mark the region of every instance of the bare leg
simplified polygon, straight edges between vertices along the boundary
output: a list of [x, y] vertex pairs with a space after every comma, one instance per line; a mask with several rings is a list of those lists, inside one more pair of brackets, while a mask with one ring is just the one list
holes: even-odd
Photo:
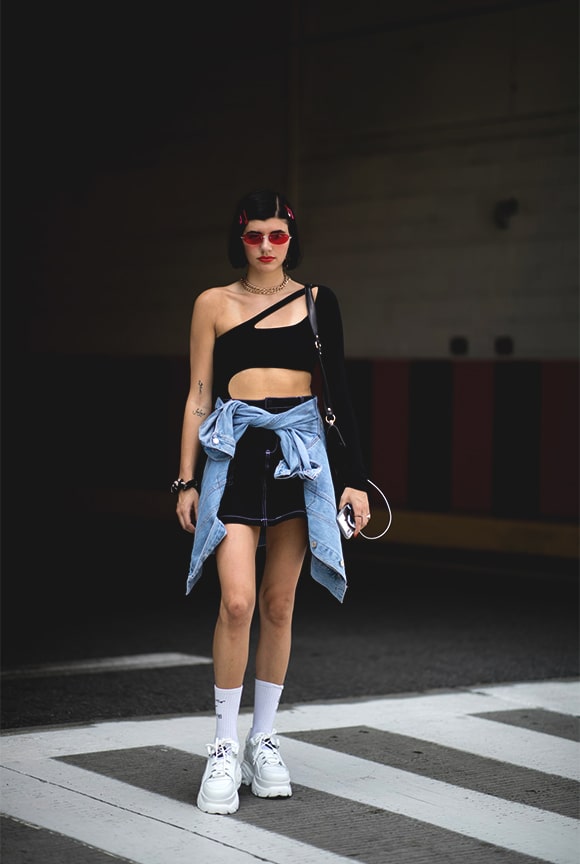
[[215, 682], [218, 687], [226, 689], [236, 688], [242, 685], [248, 660], [250, 629], [256, 600], [256, 552], [260, 529], [250, 526], [230, 523], [227, 527], [227, 535], [217, 548], [216, 559], [221, 589], [221, 599], [218, 617], [214, 633], [213, 652]]
[[263, 681], [279, 684], [284, 683], [290, 657], [292, 621], [296, 589], [307, 547], [307, 532], [306, 521], [302, 518], [284, 521], [279, 525], [268, 529], [266, 559], [259, 597], [260, 629], [256, 658], [256, 677]]

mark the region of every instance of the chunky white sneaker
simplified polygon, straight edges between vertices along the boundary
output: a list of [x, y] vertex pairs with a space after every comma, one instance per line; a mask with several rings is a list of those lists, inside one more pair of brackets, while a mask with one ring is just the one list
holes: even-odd
[[249, 736], [246, 740], [241, 771], [244, 784], [251, 785], [252, 793], [259, 797], [287, 797], [292, 795], [289, 772], [279, 752], [280, 743], [274, 732], [270, 734], [260, 733], [251, 738]]
[[237, 758], [239, 750], [239, 744], [230, 739], [216, 739], [215, 743], [207, 745], [208, 753], [208, 759], [197, 799], [197, 807], [206, 813], [223, 815], [235, 813], [239, 807], [239, 799], [238, 790], [241, 783], [241, 770]]

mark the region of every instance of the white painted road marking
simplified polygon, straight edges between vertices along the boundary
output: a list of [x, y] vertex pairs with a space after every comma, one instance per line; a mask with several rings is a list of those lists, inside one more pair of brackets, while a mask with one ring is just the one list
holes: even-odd
[[376, 808], [380, 808], [511, 850], [557, 864], [578, 864], [579, 824], [576, 820], [461, 787], [330, 750], [291, 740], [284, 741], [284, 756], [294, 766], [293, 779], [297, 783]]
[[[8, 734], [0, 738], [3, 788], [0, 810], [9, 816], [76, 838], [112, 854], [123, 855], [140, 864], [192, 864], [192, 833], [200, 855], [194, 860], [245, 864], [258, 858], [277, 864], [337, 864], [352, 860], [233, 819], [207, 816], [192, 806], [59, 761], [57, 757], [149, 746], [167, 746], [206, 757], [206, 744], [214, 735], [214, 717], [197, 716], [103, 723], [89, 726]], [[278, 734], [363, 726], [408, 735], [563, 778], [578, 776], [580, 745], [573, 741], [501, 724], [470, 715], [484, 712], [540, 708], [575, 715], [580, 699], [580, 681], [556, 681], [377, 699], [341, 704], [302, 705], [280, 710], [277, 717]], [[554, 864], [578, 864], [580, 843], [579, 821], [571, 818], [303, 742], [288, 738], [283, 743], [295, 783], [419, 821]], [[240, 716], [240, 737], [245, 736], [252, 719], [248, 711]]]
[[43, 764], [42, 780], [18, 775], [1, 768], [3, 810], [13, 817], [65, 835], [103, 851], [142, 864], [255, 864], [258, 860], [264, 864], [352, 864], [352, 860], [232, 819], [207, 815], [190, 804], [182, 803], [76, 767], [57, 762]]
[[61, 675], [94, 674], [116, 671], [130, 671], [194, 665], [209, 664], [213, 662], [211, 658], [174, 652], [133, 655], [113, 657], [53, 664], [45, 664], [5, 670], [1, 674], [3, 679], [16, 679], [33, 677], [37, 678]]

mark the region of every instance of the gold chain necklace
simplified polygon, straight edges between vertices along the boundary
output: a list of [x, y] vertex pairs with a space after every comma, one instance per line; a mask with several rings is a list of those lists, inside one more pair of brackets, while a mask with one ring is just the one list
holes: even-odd
[[275, 286], [268, 288], [264, 288], [256, 286], [249, 282], [245, 276], [241, 276], [239, 280], [244, 290], [245, 290], [251, 293], [263, 295], [268, 295], [276, 293], [284, 288], [290, 280], [289, 274], [285, 274], [281, 283]]

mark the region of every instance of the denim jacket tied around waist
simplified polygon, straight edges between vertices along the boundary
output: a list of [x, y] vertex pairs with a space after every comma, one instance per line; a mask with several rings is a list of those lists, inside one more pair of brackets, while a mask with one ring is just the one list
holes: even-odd
[[275, 432], [280, 439], [282, 456], [273, 476], [281, 482], [286, 478], [296, 477], [304, 480], [304, 493], [311, 560], [311, 576], [342, 602], [347, 586], [340, 531], [337, 524], [335, 496], [326, 449], [323, 423], [315, 397], [293, 407], [281, 413], [275, 414], [235, 399], [224, 402], [218, 397], [214, 411], [202, 424], [199, 431], [200, 442], [207, 455], [201, 488], [196, 528], [186, 590], [187, 595], [201, 576], [203, 564], [227, 534], [226, 527], [217, 515], [226, 483], [229, 464], [235, 452], [237, 442], [249, 426], [266, 428]]

